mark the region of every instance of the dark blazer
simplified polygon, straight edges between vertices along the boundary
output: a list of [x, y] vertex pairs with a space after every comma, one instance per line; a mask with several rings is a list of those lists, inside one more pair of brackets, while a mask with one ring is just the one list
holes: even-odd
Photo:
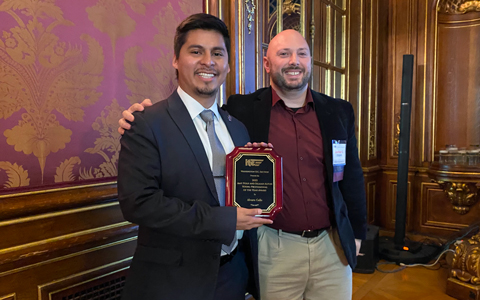
[[[352, 269], [356, 266], [356, 251], [354, 239], [366, 239], [366, 200], [363, 173], [358, 156], [357, 143], [355, 135], [355, 122], [353, 108], [349, 102], [339, 99], [335, 99], [311, 90], [315, 109], [320, 126], [323, 142], [324, 155], [327, 174], [327, 192], [329, 203], [335, 217], [333, 223], [337, 228], [345, 255]], [[272, 100], [272, 93], [271, 88], [262, 88], [251, 94], [245, 95], [232, 95], [224, 107], [228, 112], [242, 122], [247, 128], [253, 142], [269, 141], [269, 129]], [[332, 140], [347, 140], [346, 163], [343, 180], [333, 183]]]
[[[192, 120], [176, 90], [169, 98], [134, 114], [135, 120], [131, 130], [126, 131], [121, 140], [121, 149], [119, 158], [118, 191], [120, 205], [126, 220], [139, 225], [138, 242], [127, 280], [122, 299], [174, 299], [205, 300], [213, 298], [218, 274], [221, 245], [231, 243], [236, 231], [236, 207], [220, 207], [210, 166], [203, 145]], [[220, 113], [236, 146], [244, 146], [249, 140], [248, 133], [243, 124], [220, 109]], [[255, 263], [250, 262], [250, 268], [256, 267], [257, 251], [256, 233], [252, 236], [245, 230], [242, 245], [246, 253]], [[253, 287], [248, 291], [256, 296], [257, 290]]]

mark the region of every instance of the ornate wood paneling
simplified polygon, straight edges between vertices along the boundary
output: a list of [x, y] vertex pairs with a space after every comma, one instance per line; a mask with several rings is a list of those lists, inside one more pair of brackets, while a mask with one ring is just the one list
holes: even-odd
[[227, 77], [225, 93], [226, 99], [229, 95], [241, 93], [249, 93], [254, 92], [257, 88], [258, 83], [256, 77], [256, 73], [263, 65], [262, 60], [261, 51], [256, 48], [258, 41], [261, 40], [261, 33], [258, 29], [259, 16], [262, 12], [261, 7], [256, 0], [248, 0], [222, 1], [218, 0], [220, 11], [225, 13], [221, 17], [229, 27], [231, 39], [230, 73]]
[[0, 220], [4, 220], [49, 212], [57, 210], [76, 208], [112, 200], [116, 198], [117, 192], [116, 182], [108, 182], [106, 183], [75, 187], [75, 186], [66, 187], [13, 194], [0, 195]]
[[[388, 202], [387, 210], [388, 222], [386, 228], [394, 228], [395, 226], [396, 203], [397, 187], [397, 174], [394, 172], [389, 172], [385, 174], [388, 180], [387, 194], [392, 200]], [[408, 190], [407, 197], [407, 206], [406, 212], [407, 216], [406, 221], [406, 230], [412, 230], [412, 225], [414, 218], [414, 213], [412, 200], [413, 198], [413, 190], [412, 186], [413, 178], [413, 173], [409, 172]]]
[[480, 90], [480, 51], [476, 50], [480, 48], [480, 13], [471, 12], [463, 15], [438, 13], [436, 53], [436, 94], [435, 137], [435, 151], [445, 149], [445, 144], [454, 144], [460, 147], [480, 144], [480, 100], [479, 96]]
[[[0, 295], [16, 294], [17, 299], [37, 299], [39, 291], [54, 284], [57, 288], [61, 283], [70, 282], [61, 289], [68, 293], [70, 288], [74, 288], [73, 281], [84, 284], [88, 281], [95, 280], [99, 282], [117, 277], [114, 273], [128, 266], [136, 244], [137, 226], [124, 221], [116, 198], [116, 185], [111, 183], [95, 186], [75, 187], [43, 191], [28, 194], [4, 195], [0, 201], [5, 208], [0, 216], [0, 233], [2, 237], [0, 241]], [[109, 273], [113, 274], [109, 278], [103, 276]], [[40, 299], [52, 299], [45, 296]]]
[[[397, 125], [399, 119], [395, 117], [400, 114], [401, 88], [403, 54], [415, 54], [416, 49], [416, 45], [415, 41], [417, 32], [417, 18], [415, 18], [417, 10], [417, 0], [398, 1], [392, 0], [389, 3], [389, 15], [388, 26], [389, 30], [388, 45], [388, 60], [387, 83], [386, 87], [387, 91], [384, 95], [383, 104], [383, 112], [387, 122], [382, 122], [384, 126], [389, 126], [388, 134], [382, 147], [385, 154], [384, 161], [389, 165], [396, 165], [398, 154], [395, 147], [398, 143]], [[414, 119], [412, 119], [412, 129], [416, 125]], [[412, 116], [416, 111], [414, 105], [412, 108]], [[416, 89], [414, 84], [413, 93], [415, 94]], [[410, 149], [414, 147], [413, 139]], [[414, 72], [414, 83], [416, 74]]]
[[83, 299], [119, 299], [124, 286], [128, 267], [131, 259], [127, 259], [105, 265], [79, 273], [73, 274], [64, 278], [59, 278], [51, 282], [38, 286], [39, 296], [39, 300], [52, 300], [75, 299], [80, 297]]
[[428, 166], [433, 159], [432, 153], [433, 137], [432, 131], [433, 113], [433, 99], [432, 99], [434, 71], [433, 65], [434, 61], [434, 56], [432, 52], [434, 45], [434, 40], [435, 30], [434, 21], [436, 13], [432, 0], [422, 0], [418, 2], [417, 16], [418, 21], [416, 53], [415, 62], [415, 71], [417, 74], [414, 84], [416, 87], [415, 100], [414, 104], [416, 113], [412, 116], [417, 120], [415, 127], [412, 129], [413, 135], [413, 140], [416, 146], [411, 150], [415, 150], [416, 154], [413, 158], [414, 163], [419, 166]]
[[378, 180], [380, 172], [380, 168], [371, 168], [373, 169], [364, 168], [364, 174], [365, 186], [367, 202], [367, 221], [371, 224], [376, 223], [378, 216], [377, 217], [378, 210], [377, 206], [378, 204], [376, 199], [380, 198], [378, 196], [378, 190], [377, 186], [379, 185]]
[[[63, 283], [70, 278], [74, 278], [80, 275], [88, 276], [96, 270], [104, 271], [106, 267], [113, 265], [117, 265], [130, 257], [133, 252], [135, 245], [135, 240], [115, 243], [108, 243], [103, 247], [93, 248], [88, 252], [86, 251], [60, 257], [55, 260], [50, 260], [40, 264], [29, 265], [24, 268], [20, 268], [14, 269], [10, 272], [4, 272], [0, 273], [0, 293], [3, 289], [16, 290], [17, 298], [24, 299], [37, 299], [40, 287], [59, 281]], [[74, 288], [74, 285], [66, 285], [65, 288]], [[108, 281], [107, 277], [104, 281]]]
[[420, 182], [421, 194], [421, 224], [422, 228], [438, 232], [447, 231], [452, 231], [463, 228], [477, 220], [473, 213], [470, 218], [463, 218], [452, 213], [452, 207], [450, 202], [446, 198], [442, 189], [436, 183], [424, 182]]
[[382, 36], [387, 39], [381, 41], [386, 50], [382, 73], [385, 74], [381, 87], [381, 100], [379, 106], [379, 110], [382, 117], [379, 121], [380, 134], [381, 138], [378, 148], [382, 170], [382, 180], [379, 188], [382, 201], [379, 208], [381, 217], [379, 225], [389, 229], [395, 229], [396, 199], [398, 154], [401, 92], [401, 85], [403, 58], [403, 54], [415, 54], [415, 68], [413, 82], [412, 104], [411, 141], [410, 148], [408, 186], [406, 231], [415, 230], [418, 211], [413, 199], [417, 199], [416, 178], [415, 174], [416, 168], [412, 166], [417, 159], [419, 145], [424, 144], [415, 136], [419, 122], [417, 116], [424, 107], [417, 105], [417, 84], [418, 78], [417, 67], [420, 60], [416, 52], [418, 48], [417, 37], [423, 25], [417, 17], [422, 8], [421, 1], [406, 0], [402, 1], [390, 0], [388, 4], [388, 19], [382, 18], [380, 23], [387, 28], [389, 34]]
[[[358, 26], [358, 28], [364, 28], [361, 34], [362, 38], [360, 41], [361, 51], [360, 62], [362, 72], [360, 73], [359, 92], [359, 106], [361, 107], [358, 111], [357, 115], [359, 119], [359, 132], [358, 136], [359, 140], [360, 156], [363, 166], [367, 166], [378, 165], [377, 145], [378, 141], [377, 134], [378, 86], [379, 76], [381, 76], [381, 69], [379, 69], [379, 57], [381, 59], [379, 39], [379, 1], [365, 1], [363, 11], [362, 26]], [[351, 55], [360, 54], [355, 52], [352, 43], [352, 48]], [[356, 28], [356, 24], [352, 24], [351, 29]], [[353, 78], [354, 74], [350, 73], [349, 78]], [[353, 93], [351, 93], [349, 98], [353, 98]], [[353, 63], [354, 59], [352, 56], [351, 60]], [[353, 23], [356, 18], [352, 18]]]
[[382, 170], [382, 180], [378, 188], [382, 201], [377, 201], [381, 217], [377, 221], [380, 226], [392, 228], [392, 219], [396, 195], [392, 191], [390, 180], [397, 177], [398, 129], [400, 108], [402, 55], [410, 53], [415, 55], [413, 86], [410, 157], [410, 207], [407, 212], [408, 230], [447, 237], [457, 230], [473, 223], [479, 216], [478, 205], [474, 205], [468, 213], [461, 216], [452, 209], [452, 205], [439, 185], [431, 181], [427, 172], [435, 157], [435, 152], [446, 144], [459, 144], [464, 147], [480, 139], [479, 112], [478, 97], [474, 97], [478, 88], [478, 51], [472, 50], [478, 48], [479, 35], [475, 33], [480, 14], [471, 7], [472, 1], [456, 1], [434, 0], [406, 1], [390, 0], [388, 4], [389, 17], [385, 25], [388, 29], [387, 52], [388, 58], [383, 66], [385, 80], [381, 86], [381, 100], [379, 104], [379, 112], [383, 117], [379, 119], [380, 143], [378, 148]]

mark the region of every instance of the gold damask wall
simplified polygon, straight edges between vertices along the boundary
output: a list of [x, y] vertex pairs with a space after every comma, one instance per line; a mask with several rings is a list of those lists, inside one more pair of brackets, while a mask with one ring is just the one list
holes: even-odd
[[166, 98], [176, 86], [175, 75], [171, 63], [173, 55], [173, 37], [177, 24], [188, 15], [202, 11], [202, 0], [90, 0], [86, 1], [34, 0], [0, 0], [0, 194], [42, 188], [50, 186], [92, 183], [99, 181], [112, 181], [116, 178], [120, 136], [117, 132], [117, 122], [124, 107], [147, 98], [157, 101]]

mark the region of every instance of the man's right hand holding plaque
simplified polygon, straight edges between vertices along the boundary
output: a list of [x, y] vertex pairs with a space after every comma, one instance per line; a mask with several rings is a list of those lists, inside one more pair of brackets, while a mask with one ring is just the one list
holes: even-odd
[[282, 208], [283, 184], [283, 174], [282, 159], [271, 147], [263, 148], [236, 147], [231, 153], [226, 156], [226, 205], [247, 208], [258, 208], [262, 209], [262, 214], [257, 217], [265, 217], [273, 220], [275, 216]]

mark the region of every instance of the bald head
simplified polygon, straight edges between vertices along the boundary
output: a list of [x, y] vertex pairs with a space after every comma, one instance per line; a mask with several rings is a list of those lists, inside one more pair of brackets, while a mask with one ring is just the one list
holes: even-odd
[[297, 31], [292, 29], [288, 29], [281, 32], [274, 37], [270, 42], [267, 51], [267, 57], [269, 57], [280, 49], [284, 48], [287, 49], [291, 48], [300, 49], [305, 49], [310, 54], [310, 50], [308, 44], [302, 35]]
[[277, 91], [285, 92], [298, 91], [304, 91], [306, 88], [311, 75], [311, 59], [310, 50], [307, 42], [299, 32], [294, 30], [284, 30], [275, 36], [271, 41], [268, 48], [266, 57], [264, 57], [264, 66], [266, 71], [270, 76], [270, 82], [273, 88]]

